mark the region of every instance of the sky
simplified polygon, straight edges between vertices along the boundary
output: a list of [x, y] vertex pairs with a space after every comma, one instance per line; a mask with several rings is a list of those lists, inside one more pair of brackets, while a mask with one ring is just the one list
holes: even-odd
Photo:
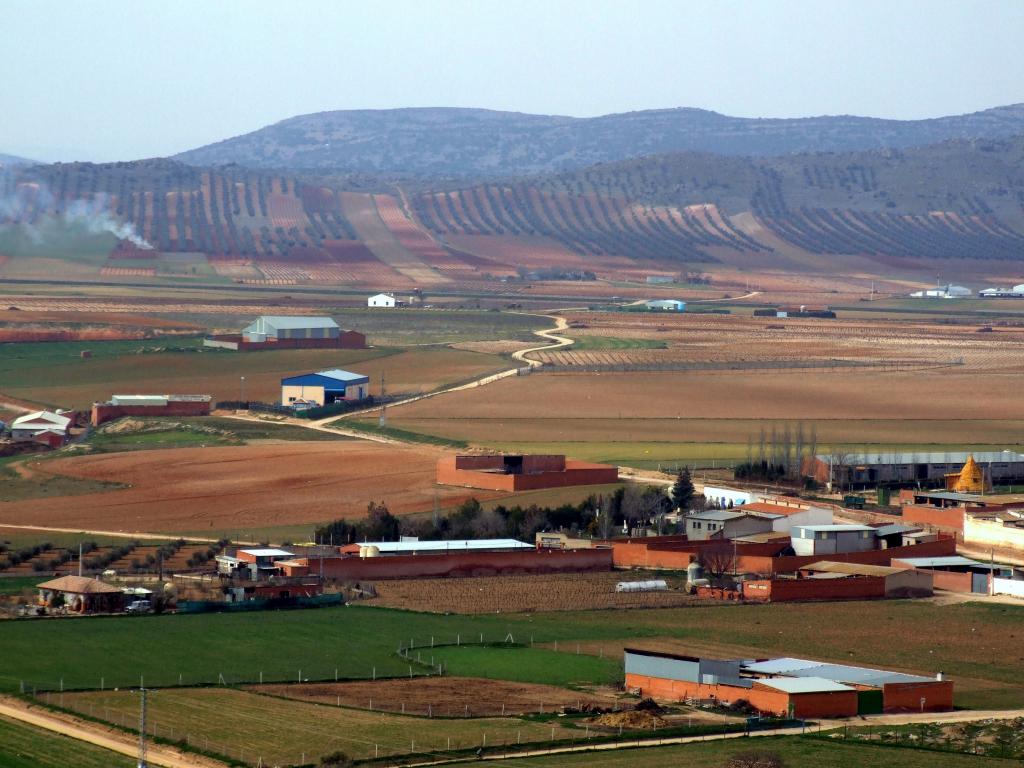
[[170, 1], [0, 0], [0, 151], [44, 161], [115, 161], [169, 155], [241, 134], [296, 115], [329, 110], [438, 106], [472, 107], [582, 117], [652, 108], [699, 107], [737, 116], [788, 117], [839, 113], [911, 120], [963, 113], [1024, 101], [1024, 0], [778, 0], [758, 2], [667, 0], [635, 2], [595, 0], [387, 0], [383, 2], [280, 0], [176, 0]]

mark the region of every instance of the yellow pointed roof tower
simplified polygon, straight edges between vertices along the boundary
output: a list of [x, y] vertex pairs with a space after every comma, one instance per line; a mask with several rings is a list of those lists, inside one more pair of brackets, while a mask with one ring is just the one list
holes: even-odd
[[986, 487], [984, 470], [974, 459], [973, 455], [969, 455], [963, 467], [960, 472], [947, 475], [947, 489], [960, 493], [984, 494]]

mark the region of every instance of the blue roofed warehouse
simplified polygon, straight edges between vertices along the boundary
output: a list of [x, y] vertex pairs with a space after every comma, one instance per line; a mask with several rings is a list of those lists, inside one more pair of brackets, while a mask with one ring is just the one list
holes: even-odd
[[341, 401], [359, 401], [369, 396], [369, 378], [364, 375], [338, 369], [333, 369], [283, 378], [281, 382], [281, 403], [286, 406], [300, 404], [322, 406]]

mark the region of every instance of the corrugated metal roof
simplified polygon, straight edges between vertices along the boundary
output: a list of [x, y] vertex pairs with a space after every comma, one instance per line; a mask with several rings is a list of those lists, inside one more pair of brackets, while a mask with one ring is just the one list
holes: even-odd
[[827, 663], [795, 658], [783, 658], [744, 665], [744, 671], [757, 674], [774, 674], [802, 678], [821, 678], [835, 682], [879, 686], [891, 683], [930, 682], [931, 678], [877, 669]]
[[905, 568], [832, 561], [821, 561], [804, 566], [801, 570], [815, 571], [821, 573], [853, 575], [886, 576], [909, 570], [909, 566]]
[[851, 691], [855, 689], [829, 679], [816, 677], [804, 677], [800, 678], [783, 678], [761, 679], [757, 680], [758, 683], [791, 694], [845, 691]]
[[963, 501], [978, 501], [983, 499], [983, 496], [976, 494], [959, 493], [944, 491], [926, 491], [924, 492], [915, 492], [913, 496], [933, 499]]
[[[1018, 462], [1024, 464], [1024, 454], [1008, 451], [976, 452], [923, 452], [848, 454], [843, 457], [845, 465], [878, 464], [963, 464], [971, 454], [979, 464], [988, 463]], [[821, 461], [827, 464], [830, 458], [828, 454], [815, 456]]]
[[330, 328], [339, 328], [337, 324], [332, 318], [325, 316], [281, 316], [265, 315], [258, 318], [276, 329]]
[[918, 526], [911, 526], [899, 524], [890, 524], [881, 526], [875, 529], [876, 535], [880, 537], [898, 534], [909, 533], [919, 531], [922, 529]]
[[941, 557], [921, 558], [898, 558], [900, 562], [905, 563], [913, 567], [918, 568], [960, 566], [990, 567], [985, 563], [961, 556], [939, 556]]
[[875, 529], [869, 526], [852, 524], [834, 524], [830, 525], [805, 525], [793, 526], [793, 530], [804, 530], [822, 532], [842, 532], [847, 531], [851, 532], [862, 531], [874, 531]]
[[747, 513], [731, 510], [712, 510], [687, 516], [686, 519], [690, 520], [713, 521], [722, 521], [722, 522], [739, 518], [748, 517]]
[[38, 411], [23, 415], [13, 420], [11, 424], [12, 429], [24, 428], [26, 426], [34, 424], [50, 427], [57, 427], [63, 429], [67, 429], [71, 422], [70, 418], [48, 411]]
[[252, 556], [257, 557], [293, 556], [293, 553], [279, 549], [273, 548], [256, 548], [252, 549], [240, 549], [239, 552], [243, 552]]
[[331, 369], [315, 372], [320, 376], [346, 382], [355, 382], [369, 379], [365, 375], [347, 371], [340, 369]]

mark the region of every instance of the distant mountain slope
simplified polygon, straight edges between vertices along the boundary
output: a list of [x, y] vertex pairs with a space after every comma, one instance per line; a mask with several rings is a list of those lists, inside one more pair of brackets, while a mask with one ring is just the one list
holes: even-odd
[[590, 118], [577, 118], [453, 108], [335, 111], [295, 117], [244, 135], [182, 153], [174, 158], [197, 167], [233, 163], [252, 168], [269, 169], [285, 168], [329, 172], [402, 173], [426, 177], [494, 177], [553, 172], [648, 155], [688, 151], [760, 156], [927, 145], [951, 139], [998, 138], [1024, 134], [1024, 103], [963, 115], [924, 120], [902, 121], [850, 116], [830, 116], [793, 119], [754, 119], [731, 117], [705, 110], [686, 108], [643, 111]]
[[418, 218], [438, 237], [450, 239], [466, 236], [543, 235], [579, 253], [602, 254], [628, 253], [654, 258], [668, 254], [688, 262], [719, 247], [753, 251], [766, 248], [753, 231], [738, 229], [731, 216], [749, 212], [779, 239], [812, 253], [929, 258], [1024, 259], [1024, 136], [1006, 140], [954, 141], [923, 148], [754, 158], [688, 153], [649, 157], [528, 179], [471, 185], [460, 189], [422, 192], [411, 199]]
[[345, 282], [354, 274], [393, 280], [420, 272], [453, 280], [482, 279], [534, 267], [613, 274], [627, 265], [684, 265], [753, 258], [766, 265], [789, 248], [826, 256], [825, 263], [839, 265], [847, 254], [892, 264], [901, 259], [954, 259], [1024, 261], [1024, 137], [994, 140], [956, 140], [926, 147], [750, 158], [689, 152], [652, 156], [563, 172], [484, 182], [417, 184], [374, 193], [336, 189], [316, 177], [224, 166], [203, 169], [167, 159], [108, 164], [72, 163], [14, 168], [0, 174], [0, 231], [24, 224], [40, 232], [48, 221], [63, 219], [115, 234], [122, 241], [110, 259], [138, 269], [156, 253], [205, 253], [221, 275], [246, 280], [254, 263], [272, 280], [293, 280], [294, 264], [316, 279]]
[[0, 153], [0, 167], [4, 166], [8, 167], [18, 165], [24, 165], [33, 163], [34, 161], [24, 158], [8, 154]]

